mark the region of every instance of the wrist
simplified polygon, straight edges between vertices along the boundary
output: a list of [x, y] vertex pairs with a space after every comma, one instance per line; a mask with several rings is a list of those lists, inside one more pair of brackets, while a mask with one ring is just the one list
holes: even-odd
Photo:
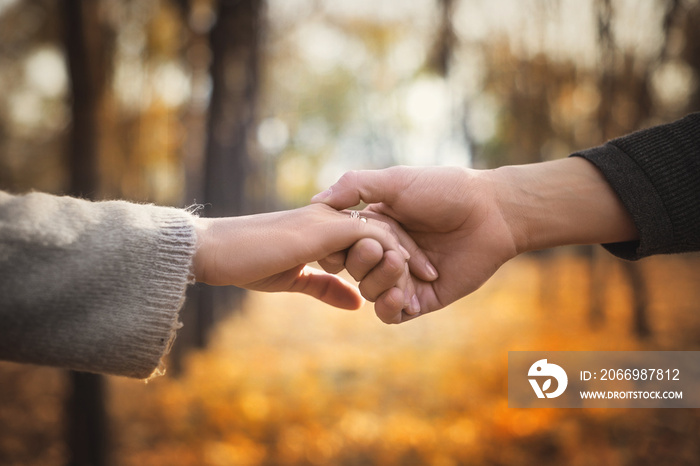
[[208, 258], [212, 257], [211, 251], [213, 242], [211, 230], [212, 230], [212, 219], [197, 217], [194, 222], [194, 226], [196, 237], [196, 249], [192, 261], [191, 272], [196, 282], [206, 282], [206, 275], [207, 271], [210, 267], [207, 266]]
[[602, 174], [594, 165], [582, 158], [572, 157], [564, 159], [527, 165], [502, 167], [493, 171], [492, 177], [495, 181], [502, 214], [511, 228], [518, 253], [564, 245], [610, 243], [635, 240], [638, 234], [629, 214]]

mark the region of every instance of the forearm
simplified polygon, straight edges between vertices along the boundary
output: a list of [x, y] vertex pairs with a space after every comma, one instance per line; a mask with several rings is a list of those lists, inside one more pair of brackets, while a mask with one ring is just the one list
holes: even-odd
[[506, 221], [510, 225], [518, 253], [564, 245], [583, 244], [614, 243], [635, 240], [638, 234], [630, 215], [601, 173], [592, 163], [580, 158], [568, 158], [560, 160], [527, 165], [502, 167], [491, 172], [498, 202]]

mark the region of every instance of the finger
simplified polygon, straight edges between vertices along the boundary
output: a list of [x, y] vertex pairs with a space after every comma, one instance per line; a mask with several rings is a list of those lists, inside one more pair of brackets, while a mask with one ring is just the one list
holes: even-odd
[[364, 238], [356, 242], [349, 250], [345, 262], [345, 267], [350, 274], [356, 281], [361, 282], [370, 271], [382, 261], [384, 254], [383, 248], [379, 242], [370, 238]]
[[403, 291], [398, 288], [394, 287], [381, 294], [375, 303], [375, 312], [378, 318], [383, 322], [389, 324], [397, 324], [402, 322], [402, 313], [404, 297]]
[[292, 292], [298, 292], [306, 294], [328, 304], [339, 308], [351, 310], [359, 309], [362, 305], [364, 301], [359, 292], [355, 287], [336, 275], [329, 274], [317, 269], [306, 266], [302, 270], [289, 289]]
[[[359, 288], [362, 296], [371, 301], [375, 301], [381, 294], [397, 285], [397, 283], [404, 273], [405, 269], [405, 259], [401, 254], [395, 251], [386, 251], [383, 255], [383, 259], [381, 263], [369, 272], [360, 283]], [[403, 309], [404, 300], [403, 295], [400, 299]], [[403, 287], [400, 291], [403, 293]]]
[[346, 250], [342, 250], [331, 254], [325, 258], [318, 261], [318, 263], [326, 272], [334, 274], [341, 272], [345, 268], [345, 264], [347, 252]]
[[[409, 256], [407, 252], [400, 244], [398, 238], [387, 223], [361, 217], [357, 213], [355, 217], [351, 217], [349, 213], [339, 212], [323, 204], [307, 206], [305, 213], [314, 212], [323, 222], [323, 226], [308, 230], [308, 234], [304, 235], [300, 243], [304, 246], [298, 249], [294, 262], [299, 263], [309, 263], [324, 258], [337, 251], [344, 251], [363, 238], [370, 238], [376, 240], [381, 246], [384, 251], [394, 251], [407, 260]], [[335, 221], [327, 222], [329, 216], [335, 217]], [[313, 216], [309, 215], [313, 221]]]
[[362, 212], [364, 216], [388, 223], [392, 226], [393, 233], [397, 236], [399, 242], [406, 250], [410, 256], [409, 263], [410, 270], [415, 276], [424, 281], [435, 281], [438, 277], [438, 272], [422, 249], [417, 244], [414, 240], [404, 229], [401, 225], [392, 218], [383, 213], [374, 211], [375, 206], [371, 206]]
[[418, 315], [421, 311], [420, 304], [416, 292], [413, 279], [410, 274], [408, 262], [404, 264], [404, 272], [398, 283], [398, 287], [404, 291], [404, 306], [403, 310], [407, 315], [412, 316]]
[[412, 315], [406, 312], [406, 310], [403, 310], [401, 316], [401, 321], [398, 323], [404, 323], [419, 317], [424, 314], [420, 313]]
[[401, 253], [406, 261], [410, 258], [409, 252], [403, 246], [400, 241], [397, 231], [401, 229], [400, 225], [387, 216], [369, 211], [365, 212], [375, 218], [368, 218], [364, 211], [358, 211], [344, 210], [343, 213], [348, 213], [352, 221], [358, 221], [367, 225], [370, 230], [378, 228], [384, 232], [376, 238], [384, 249], [398, 249]]
[[311, 200], [312, 204], [322, 202], [337, 209], [345, 209], [356, 205], [363, 201], [368, 204], [382, 202], [391, 203], [405, 188], [411, 182], [406, 175], [408, 170], [404, 167], [393, 167], [388, 169], [378, 170], [351, 171], [346, 173], [329, 189], [316, 195]]
[[373, 220], [348, 218], [347, 220], [341, 220], [335, 224], [335, 229], [333, 233], [327, 232], [334, 235], [332, 241], [337, 243], [339, 247], [336, 249], [343, 249], [348, 247], [348, 238], [354, 238], [350, 243], [351, 245], [364, 238], [374, 239], [379, 243], [384, 251], [395, 251], [405, 260], [409, 259], [409, 254], [401, 245], [397, 235], [393, 232], [391, 227], [385, 222]]

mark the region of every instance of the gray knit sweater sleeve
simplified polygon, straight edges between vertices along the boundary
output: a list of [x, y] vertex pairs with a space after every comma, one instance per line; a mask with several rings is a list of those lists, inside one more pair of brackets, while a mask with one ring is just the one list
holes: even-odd
[[604, 245], [614, 254], [620, 257], [633, 260], [655, 254], [688, 252], [700, 250], [700, 113], [693, 113], [676, 122], [647, 129], [613, 140], [602, 146], [573, 154], [587, 159], [600, 169], [631, 215], [640, 235], [640, 241]]
[[36, 193], [18, 196], [0, 192], [0, 359], [145, 379], [161, 368], [161, 359], [167, 353], [178, 327], [178, 314], [184, 298], [196, 243], [192, 215], [179, 209], [133, 204], [121, 201], [95, 202]]

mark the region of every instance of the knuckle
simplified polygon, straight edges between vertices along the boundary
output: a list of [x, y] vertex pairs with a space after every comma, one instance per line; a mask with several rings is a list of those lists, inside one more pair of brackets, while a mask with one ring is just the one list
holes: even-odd
[[401, 322], [401, 310], [400, 305], [397, 304], [392, 293], [386, 293], [388, 294], [375, 304], [375, 313], [381, 321], [387, 324], [397, 324]]
[[390, 324], [395, 323], [395, 313], [390, 311], [390, 310], [375, 306], [375, 313], [383, 323]]
[[392, 234], [394, 233], [393, 229], [390, 224], [383, 220], [379, 221], [375, 223], [383, 230], [387, 233]]
[[372, 285], [368, 284], [366, 280], [360, 282], [358, 288], [362, 296], [369, 301], [373, 302], [377, 301], [378, 293], [374, 290]]
[[350, 258], [364, 264], [376, 265], [382, 258], [383, 254], [383, 250], [380, 244], [375, 240], [368, 238], [364, 238], [359, 241], [351, 250]]
[[365, 277], [366, 271], [356, 265], [349, 263], [345, 268], [347, 272], [351, 275], [354, 280], [361, 283]]
[[338, 181], [338, 183], [344, 186], [353, 186], [358, 177], [358, 171], [354, 170], [353, 170], [346, 172], [342, 175]]
[[345, 257], [341, 255], [335, 254], [336, 255], [331, 255], [326, 258], [327, 263], [338, 266], [342, 266], [343, 265], [345, 261]]
[[388, 309], [380, 311], [377, 311], [375, 307], [375, 311], [380, 320], [386, 324], [397, 324], [401, 323], [401, 313], [393, 311]]
[[357, 261], [362, 264], [366, 266], [373, 266], [378, 263], [382, 258], [382, 252], [372, 248], [368, 248], [357, 252]]
[[380, 267], [380, 270], [383, 276], [388, 277], [394, 277], [399, 274], [403, 272], [405, 268], [404, 263], [401, 257], [396, 252], [392, 251], [385, 252], [384, 260]]

